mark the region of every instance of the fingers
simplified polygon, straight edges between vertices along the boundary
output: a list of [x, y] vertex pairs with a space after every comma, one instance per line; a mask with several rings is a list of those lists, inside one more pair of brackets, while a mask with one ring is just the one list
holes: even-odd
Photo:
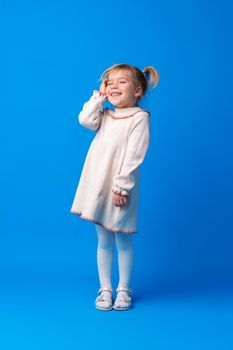
[[127, 205], [128, 200], [128, 196], [123, 196], [115, 194], [113, 196], [113, 204], [118, 207], [123, 207]]
[[104, 102], [108, 100], [107, 94], [106, 96], [105, 94], [103, 100]]
[[106, 92], [106, 84], [107, 80], [105, 79], [104, 79], [101, 84], [100, 87], [100, 92], [103, 94], [107, 93]]

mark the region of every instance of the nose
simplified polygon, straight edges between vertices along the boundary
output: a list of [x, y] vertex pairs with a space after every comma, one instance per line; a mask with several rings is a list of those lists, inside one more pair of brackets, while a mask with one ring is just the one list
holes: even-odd
[[118, 88], [118, 82], [113, 82], [113, 87], [117, 86]]

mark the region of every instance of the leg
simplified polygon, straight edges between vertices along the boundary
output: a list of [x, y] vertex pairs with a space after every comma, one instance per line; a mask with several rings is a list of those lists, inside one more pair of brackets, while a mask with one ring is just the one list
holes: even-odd
[[129, 287], [132, 270], [133, 260], [133, 238], [131, 234], [115, 233], [115, 239], [118, 252], [119, 277], [119, 282], [118, 287], [120, 286]]
[[96, 308], [103, 310], [108, 310], [112, 308], [112, 294], [109, 290], [112, 291], [111, 280], [112, 265], [113, 261], [114, 248], [115, 238], [114, 233], [108, 231], [100, 225], [96, 224], [96, 228], [98, 240], [97, 257], [97, 261], [98, 271], [100, 283], [101, 288], [107, 288], [108, 290], [100, 291], [96, 300]]
[[132, 289], [129, 287], [133, 261], [133, 243], [132, 236], [129, 234], [116, 233], [115, 238], [118, 251], [119, 278], [119, 282], [117, 292], [117, 296], [113, 307], [117, 310], [126, 310], [132, 307]]
[[100, 283], [101, 287], [111, 287], [111, 276], [113, 259], [114, 249], [115, 238], [114, 233], [108, 231], [100, 225], [96, 224], [97, 235], [98, 239], [97, 258], [98, 271]]

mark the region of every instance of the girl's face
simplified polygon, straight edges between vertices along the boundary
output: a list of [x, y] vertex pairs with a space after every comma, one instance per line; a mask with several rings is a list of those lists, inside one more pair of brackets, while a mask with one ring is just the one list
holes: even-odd
[[137, 100], [140, 95], [141, 97], [141, 87], [136, 87], [132, 79], [130, 72], [122, 70], [113, 70], [109, 73], [106, 85], [106, 92], [108, 99], [110, 103], [118, 108], [124, 108], [131, 107], [135, 106]]

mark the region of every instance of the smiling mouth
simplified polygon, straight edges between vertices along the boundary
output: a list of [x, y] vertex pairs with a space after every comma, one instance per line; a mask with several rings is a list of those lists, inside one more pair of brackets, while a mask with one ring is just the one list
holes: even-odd
[[111, 95], [109, 96], [114, 97], [119, 96], [122, 94], [118, 92], [113, 92], [109, 94]]

